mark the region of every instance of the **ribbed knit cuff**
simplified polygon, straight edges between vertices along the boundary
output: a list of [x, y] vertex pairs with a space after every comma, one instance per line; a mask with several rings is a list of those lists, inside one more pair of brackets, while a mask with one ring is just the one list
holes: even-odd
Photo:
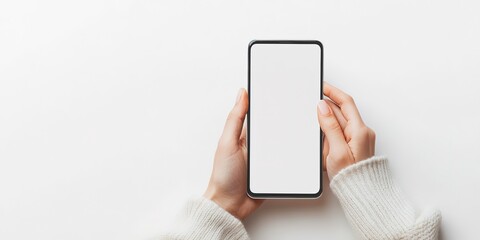
[[203, 198], [193, 199], [188, 201], [179, 220], [180, 220], [173, 230], [166, 235], [164, 235], [162, 239], [248, 239], [248, 235], [241, 221], [236, 218], [211, 201], [202, 197]]
[[405, 198], [393, 181], [388, 166], [386, 157], [374, 157], [359, 162], [344, 169], [337, 174], [331, 181], [330, 186], [332, 190], [339, 200], [349, 221], [358, 231], [363, 239], [398, 239], [405, 235], [415, 222], [415, 212], [413, 207]]

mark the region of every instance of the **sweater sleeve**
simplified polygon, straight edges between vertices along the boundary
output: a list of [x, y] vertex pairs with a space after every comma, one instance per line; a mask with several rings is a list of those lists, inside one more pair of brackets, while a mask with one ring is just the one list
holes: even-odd
[[372, 158], [359, 162], [340, 171], [331, 181], [330, 186], [332, 190], [339, 200], [350, 223], [363, 239], [437, 239], [441, 217], [439, 210], [427, 209], [418, 215], [411, 203], [407, 201], [393, 180], [389, 169], [387, 159], [383, 157], [372, 157]]
[[197, 240], [202, 239], [214, 240], [225, 239], [249, 239], [246, 231], [241, 221], [236, 218], [224, 210], [215, 203], [205, 198], [197, 198], [188, 201], [181, 214], [175, 227], [165, 234], [161, 235], [160, 240], [187, 239], [193, 239]]

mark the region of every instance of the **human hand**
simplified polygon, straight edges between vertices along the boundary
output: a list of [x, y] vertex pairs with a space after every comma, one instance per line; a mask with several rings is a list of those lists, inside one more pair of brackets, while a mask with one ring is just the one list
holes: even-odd
[[248, 100], [246, 91], [243, 88], [239, 90], [235, 105], [227, 117], [226, 123], [215, 154], [213, 170], [211, 176], [206, 192], [204, 193], [204, 197], [213, 201], [218, 205], [240, 220], [244, 219], [260, 206], [263, 200], [255, 200], [248, 197], [246, 193], [247, 160], [246, 133], [246, 127], [244, 127], [244, 122], [248, 109]]
[[324, 165], [330, 180], [341, 170], [359, 161], [364, 160], [373, 156], [375, 151], [375, 135], [374, 131], [365, 125], [361, 117], [352, 97], [340, 90], [325, 82], [323, 90], [325, 94], [329, 99], [320, 101], [317, 106], [317, 115], [320, 126], [325, 135], [323, 154]]

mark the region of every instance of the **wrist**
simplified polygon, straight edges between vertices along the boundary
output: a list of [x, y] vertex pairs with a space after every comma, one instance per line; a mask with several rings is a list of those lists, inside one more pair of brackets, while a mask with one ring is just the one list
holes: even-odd
[[327, 174], [330, 181], [331, 181], [336, 177], [338, 173], [352, 165], [346, 162], [342, 162], [335, 165], [331, 164], [331, 166], [327, 166]]
[[238, 204], [235, 204], [234, 201], [225, 196], [214, 189], [208, 188], [203, 195], [203, 197], [213, 202], [236, 218], [242, 220], [243, 220], [245, 216], [240, 216], [238, 213]]

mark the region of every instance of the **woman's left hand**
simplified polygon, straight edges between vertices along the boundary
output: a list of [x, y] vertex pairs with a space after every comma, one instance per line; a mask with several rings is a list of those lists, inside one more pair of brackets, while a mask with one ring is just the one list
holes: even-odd
[[204, 197], [211, 200], [237, 218], [241, 220], [246, 218], [262, 204], [263, 200], [255, 200], [248, 197], [246, 193], [247, 191], [247, 164], [246, 129], [244, 126], [245, 117], [248, 110], [248, 98], [246, 89], [240, 89], [234, 106], [227, 118], [224, 129], [215, 154], [213, 170], [211, 176], [208, 187], [204, 194]]

